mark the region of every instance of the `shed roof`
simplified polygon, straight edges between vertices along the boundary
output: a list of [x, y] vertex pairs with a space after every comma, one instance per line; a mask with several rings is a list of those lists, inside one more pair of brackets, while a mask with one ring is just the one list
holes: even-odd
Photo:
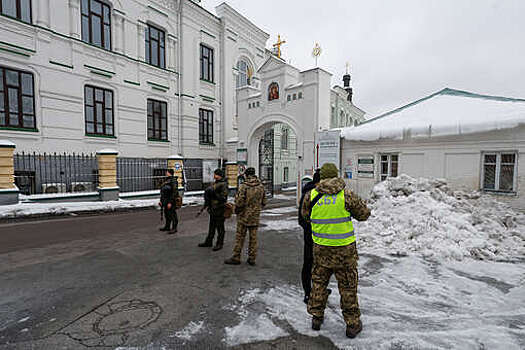
[[443, 136], [467, 134], [512, 128], [525, 123], [525, 99], [510, 98], [506, 97], [484, 95], [448, 88], [440, 91], [367, 121], [357, 127], [342, 129], [342, 135], [346, 140], [363, 141], [373, 141], [383, 139], [402, 139], [405, 134], [415, 137]]

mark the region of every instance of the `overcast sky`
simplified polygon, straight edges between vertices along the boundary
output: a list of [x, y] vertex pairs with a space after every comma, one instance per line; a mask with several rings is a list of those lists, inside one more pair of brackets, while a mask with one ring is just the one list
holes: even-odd
[[[525, 0], [333, 0], [315, 1], [293, 0], [230, 0], [226, 2], [272, 36], [267, 47], [276, 41], [278, 33], [288, 42], [283, 47], [284, 58], [300, 69], [312, 68], [315, 64], [311, 54], [315, 42], [319, 42], [323, 50], [318, 66], [334, 73], [332, 84], [342, 84], [341, 78], [345, 71], [345, 62], [350, 61], [355, 104], [373, 115], [385, 112], [446, 87], [461, 89], [482, 93], [525, 98]], [[222, 0], [203, 0], [202, 4], [211, 12]]]

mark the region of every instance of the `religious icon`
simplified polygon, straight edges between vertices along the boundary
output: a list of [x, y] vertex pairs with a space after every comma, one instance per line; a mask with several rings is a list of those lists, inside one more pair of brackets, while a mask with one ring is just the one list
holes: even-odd
[[279, 99], [279, 85], [275, 82], [274, 82], [270, 84], [268, 91], [268, 101]]

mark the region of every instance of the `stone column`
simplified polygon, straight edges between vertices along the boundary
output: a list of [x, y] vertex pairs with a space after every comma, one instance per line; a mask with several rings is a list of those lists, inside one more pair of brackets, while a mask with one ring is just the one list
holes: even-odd
[[124, 16], [121, 12], [117, 11], [112, 11], [113, 17], [113, 23], [115, 23], [114, 30], [114, 47], [113, 45], [114, 51], [124, 54], [124, 35], [123, 30], [125, 23], [124, 25], [124, 20], [125, 20]]
[[37, 13], [37, 24], [41, 26], [49, 28], [50, 20], [50, 15], [49, 0], [38, 0]]
[[118, 151], [109, 149], [105, 149], [97, 152], [98, 169], [99, 181], [99, 192], [101, 201], [115, 201], [119, 199], [119, 188], [117, 184], [117, 180], [116, 159], [118, 155]]
[[0, 140], [0, 205], [17, 204], [19, 200], [19, 191], [15, 184], [14, 173], [14, 162], [13, 160], [14, 156], [15, 144], [6, 140]]
[[172, 35], [168, 34], [167, 47], [167, 65], [169, 70], [176, 71], [177, 67], [176, 66], [176, 56], [177, 38]]
[[239, 165], [235, 162], [227, 162], [226, 165], [226, 175], [228, 182], [228, 186], [231, 193], [235, 193], [237, 190], [238, 185], [237, 183], [237, 179], [239, 172]]
[[137, 56], [139, 61], [144, 62], [145, 60], [145, 30], [147, 26], [147, 24], [143, 22], [139, 21], [138, 23], [137, 21], [137, 39], [138, 37]]
[[80, 1], [78, 0], [69, 0], [70, 26], [70, 35], [74, 38], [79, 39], [81, 38], [80, 31]]
[[184, 183], [183, 162], [183, 157], [179, 155], [173, 155], [169, 157], [168, 158], [168, 168], [173, 169], [175, 173], [174, 176], [178, 178], [178, 185], [179, 191], [184, 190]]

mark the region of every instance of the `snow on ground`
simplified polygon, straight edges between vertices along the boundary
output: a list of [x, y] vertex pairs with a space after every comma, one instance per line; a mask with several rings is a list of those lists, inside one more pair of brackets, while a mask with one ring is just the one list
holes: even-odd
[[182, 329], [174, 333], [171, 337], [175, 337], [184, 340], [189, 340], [194, 336], [202, 331], [204, 325], [204, 321], [200, 320], [202, 321], [195, 322], [191, 322], [186, 326]]
[[[11, 205], [0, 206], [0, 219], [18, 218], [22, 217], [40, 215], [62, 215], [72, 213], [77, 213], [93, 211], [112, 211], [120, 209], [142, 208], [153, 207], [158, 207], [158, 199], [136, 200], [124, 200], [122, 199], [118, 201], [98, 202], [76, 202], [54, 203], [22, 203]], [[202, 204], [203, 200], [201, 197], [185, 197], [183, 198], [184, 205], [195, 205]]]
[[325, 314], [325, 321], [320, 332], [311, 330], [311, 316], [307, 314], [302, 291], [298, 286], [281, 285], [265, 290], [256, 289], [244, 291], [236, 304], [228, 308], [239, 313], [239, 322], [236, 326], [224, 328], [227, 335], [224, 341], [229, 345], [233, 345], [279, 338], [287, 335], [289, 327], [301, 334], [313, 337], [321, 335], [330, 339], [337, 347], [347, 349], [489, 349], [516, 350], [525, 348], [525, 266], [521, 264], [471, 261], [461, 262], [448, 261], [442, 264], [429, 262], [423, 258], [415, 256], [403, 258], [383, 258], [372, 255], [360, 256], [360, 279], [359, 294], [364, 330], [354, 341], [345, 337], [345, 325], [339, 306], [339, 295], [335, 281], [331, 283], [332, 292]]
[[508, 205], [496, 201], [493, 197], [474, 192], [451, 191], [444, 180], [415, 179], [405, 175], [390, 179], [375, 186], [372, 192], [371, 208], [372, 214], [368, 221], [356, 224], [360, 251], [402, 255], [416, 254], [437, 259], [461, 260], [465, 258], [472, 258], [481, 260], [508, 261], [523, 259], [525, 255], [525, 215], [513, 211]]

